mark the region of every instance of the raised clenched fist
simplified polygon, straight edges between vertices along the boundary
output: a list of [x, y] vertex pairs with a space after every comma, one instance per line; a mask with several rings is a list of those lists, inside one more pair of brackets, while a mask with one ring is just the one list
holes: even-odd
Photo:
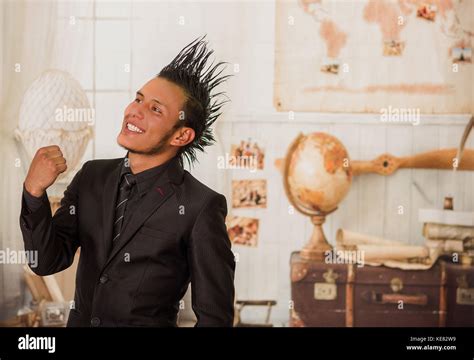
[[52, 185], [60, 174], [64, 172], [67, 168], [66, 161], [58, 145], [50, 145], [52, 146], [41, 147], [36, 153], [31, 163], [25, 182], [25, 189], [32, 195], [38, 197], [42, 196], [48, 187]]

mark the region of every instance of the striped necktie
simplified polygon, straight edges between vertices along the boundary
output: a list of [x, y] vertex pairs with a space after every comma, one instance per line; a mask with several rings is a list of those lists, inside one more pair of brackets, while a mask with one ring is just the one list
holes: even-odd
[[113, 228], [113, 238], [112, 242], [115, 243], [120, 236], [121, 231], [126, 207], [130, 194], [132, 188], [136, 183], [136, 179], [134, 175], [130, 173], [127, 173], [123, 175], [116, 204]]

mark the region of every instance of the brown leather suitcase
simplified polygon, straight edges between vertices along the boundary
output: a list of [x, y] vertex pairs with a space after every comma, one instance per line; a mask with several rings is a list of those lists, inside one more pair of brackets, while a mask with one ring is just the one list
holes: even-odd
[[446, 273], [447, 310], [447, 317], [446, 326], [455, 327], [470, 327], [474, 326], [474, 266], [463, 265], [457, 264], [445, 263]]
[[382, 267], [365, 266], [357, 269], [354, 281], [354, 326], [370, 327], [375, 326], [385, 326], [389, 327], [408, 326], [433, 327], [444, 326], [446, 317], [446, 304], [444, 298], [444, 289], [442, 285], [442, 270], [440, 265], [436, 265], [428, 270], [405, 270]]
[[324, 262], [306, 261], [300, 258], [299, 252], [293, 252], [291, 258], [291, 284], [292, 300], [290, 308], [290, 326], [298, 327], [307, 326], [318, 326], [327, 327], [332, 326], [339, 327], [350, 326], [347, 321], [353, 317], [351, 311], [346, 303], [348, 298], [347, 293], [353, 291], [347, 288], [352, 283], [351, 276], [352, 267], [347, 265], [339, 264], [325, 264]]
[[367, 326], [417, 326], [426, 327], [446, 325], [447, 306], [446, 301], [446, 273], [442, 264], [437, 264], [431, 269], [422, 271], [393, 269], [384, 267], [359, 266], [352, 264], [328, 264], [321, 262], [302, 260], [297, 251], [291, 255], [291, 277], [292, 305], [290, 311], [290, 326], [336, 327]]

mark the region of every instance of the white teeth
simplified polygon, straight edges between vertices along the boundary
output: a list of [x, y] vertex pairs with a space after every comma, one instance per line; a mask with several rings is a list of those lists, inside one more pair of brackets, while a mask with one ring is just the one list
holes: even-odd
[[127, 122], [127, 126], [128, 130], [132, 131], [133, 132], [142, 133], [144, 132], [137, 127], [132, 124], [128, 123]]

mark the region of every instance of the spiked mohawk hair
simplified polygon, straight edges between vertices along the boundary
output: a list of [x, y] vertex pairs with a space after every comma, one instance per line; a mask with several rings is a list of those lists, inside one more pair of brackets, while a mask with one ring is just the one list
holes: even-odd
[[[206, 69], [206, 64], [210, 56], [214, 51], [207, 48], [207, 42], [204, 36], [196, 39], [182, 49], [178, 55], [166, 66], [161, 70], [157, 77], [161, 77], [170, 81], [181, 87], [184, 91], [186, 98], [184, 106], [184, 119], [178, 120], [177, 128], [184, 126], [192, 128], [195, 132], [195, 137], [193, 141], [180, 149], [178, 155], [182, 164], [185, 158], [190, 166], [197, 160], [197, 151], [203, 152], [205, 147], [213, 144], [215, 139], [212, 133], [211, 126], [221, 114], [220, 110], [224, 104], [230, 101], [224, 92], [211, 94], [212, 90], [232, 75], [221, 76], [227, 62], [218, 62], [215, 66], [213, 61]], [[225, 100], [217, 100], [221, 95], [225, 97]]]

